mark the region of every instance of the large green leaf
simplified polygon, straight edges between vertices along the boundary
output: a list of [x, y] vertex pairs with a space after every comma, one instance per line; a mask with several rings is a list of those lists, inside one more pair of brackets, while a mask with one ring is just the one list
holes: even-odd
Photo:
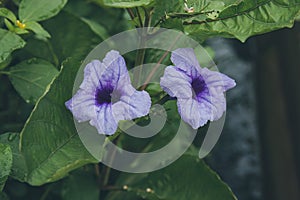
[[135, 200], [140, 199], [139, 196], [145, 199], [170, 200], [181, 200], [185, 199], [192, 200], [220, 200], [218, 199], [227, 200], [235, 200], [236, 198], [228, 187], [222, 182], [217, 174], [207, 167], [203, 161], [198, 159], [196, 156], [190, 154], [186, 154], [169, 166], [161, 170], [149, 173], [150, 174], [122, 174], [117, 183], [117, 186], [121, 188], [128, 187], [127, 191], [111, 192], [107, 198], [110, 200], [116, 200], [120, 199], [127, 200]]
[[12, 156], [13, 161], [11, 171], [10, 176], [22, 182], [25, 181], [26, 181], [27, 173], [27, 168], [24, 157], [19, 150], [20, 133], [6, 133], [1, 135], [0, 136], [0, 143], [6, 144], [9, 145], [12, 151]]
[[234, 37], [242, 41], [244, 41], [251, 36], [268, 32], [285, 27], [292, 27], [295, 19], [300, 9], [300, 0], [295, 0], [291, 1], [285, 0], [267, 0], [251, 1], [253, 0], [235, 1], [231, 0], [215, 1], [210, 0], [202, 1], [192, 0], [188, 1], [188, 7], [194, 7], [194, 12], [188, 14], [184, 9], [184, 0], [172, 1], [165, 2], [165, 9], [163, 10], [157, 6], [156, 13], [163, 17], [163, 13], [165, 10], [168, 18], [172, 19], [174, 18], [181, 19], [184, 25], [184, 29], [187, 34], [195, 36], [201, 41], [213, 36]]
[[35, 103], [42, 95], [45, 91], [48, 85], [58, 73], [58, 70], [50, 62], [40, 59], [34, 59], [36, 58], [24, 61], [11, 68], [10, 67], [9, 76], [13, 85], [18, 92], [23, 98], [27, 102]]
[[40, 21], [45, 20], [54, 16], [62, 9], [67, 2], [67, 0], [22, 0], [19, 7], [19, 16], [22, 21], [23, 22], [36, 21]]
[[62, 188], [62, 199], [65, 200], [81, 200], [85, 199], [90, 200], [98, 200], [100, 194], [99, 183], [96, 176], [95, 175], [94, 168], [92, 165], [92, 171], [90, 170], [86, 170], [80, 169], [73, 172], [65, 179], [64, 180]]
[[2, 29], [0, 29], [0, 63], [1, 63], [6, 60], [11, 53], [15, 50], [21, 48], [25, 46], [25, 42], [22, 38], [15, 34], [9, 31]]
[[96, 1], [100, 2], [99, 1], [103, 2], [104, 5], [113, 7], [126, 8], [136, 7], [148, 5], [155, 0], [96, 0]]
[[45, 25], [51, 34], [50, 42], [56, 55], [59, 55], [59, 61], [63, 60], [67, 57], [75, 57], [63, 63], [60, 73], [47, 89], [43, 96], [38, 100], [34, 108], [21, 133], [21, 152], [24, 156], [28, 169], [27, 182], [33, 185], [39, 185], [57, 180], [65, 176], [70, 171], [83, 165], [96, 161], [87, 151], [80, 140], [73, 122], [72, 114], [67, 110], [64, 104], [67, 100], [71, 98], [74, 80], [83, 59], [95, 45], [101, 41], [88, 26], [78, 18], [63, 12], [52, 19], [47, 21]]
[[10, 173], [12, 165], [12, 152], [10, 146], [5, 144], [0, 143], [0, 192], [1, 192]]
[[66, 108], [64, 104], [72, 95], [73, 82], [80, 63], [79, 61], [70, 60], [64, 63], [59, 76], [51, 85], [45, 95], [38, 101], [25, 126], [21, 133], [21, 151], [25, 158], [28, 170], [27, 182], [33, 185], [39, 185], [57, 180], [65, 176], [70, 171], [83, 165], [96, 161], [87, 151], [80, 140], [73, 122], [71, 113]]

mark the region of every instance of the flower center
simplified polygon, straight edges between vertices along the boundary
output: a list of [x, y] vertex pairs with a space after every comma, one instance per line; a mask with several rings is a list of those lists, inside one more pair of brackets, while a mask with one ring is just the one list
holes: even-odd
[[208, 89], [206, 84], [202, 76], [200, 76], [194, 79], [193, 80], [191, 84], [192, 85], [193, 93], [193, 97], [197, 99], [201, 98], [204, 94], [208, 93]]
[[114, 103], [120, 100], [120, 98], [121, 94], [117, 91], [112, 88], [114, 87], [107, 86], [107, 87], [100, 89], [98, 88], [95, 95], [96, 105], [100, 106], [104, 104], [107, 104]]
[[111, 103], [111, 99], [112, 99], [111, 95], [113, 91], [113, 88], [111, 87], [104, 87], [106, 88], [97, 89], [96, 92], [95, 97], [96, 103], [99, 107], [100, 106], [104, 104], [108, 104]]

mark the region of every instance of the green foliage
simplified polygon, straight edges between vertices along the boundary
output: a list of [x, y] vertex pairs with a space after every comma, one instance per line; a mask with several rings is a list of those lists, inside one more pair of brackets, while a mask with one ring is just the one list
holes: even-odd
[[50, 18], [54, 16], [64, 7], [67, 2], [67, 0], [50, 0], [52, 1], [46, 0], [22, 0], [19, 7], [19, 15], [20, 19], [23, 23], [33, 21], [42, 21]]
[[143, 6], [149, 5], [150, 3], [154, 1], [155, 0], [94, 0], [102, 4], [102, 3], [106, 6], [116, 7], [121, 8], [129, 8]]
[[25, 42], [22, 38], [15, 34], [9, 31], [2, 29], [0, 29], [0, 63], [1, 63], [6, 60], [13, 51], [17, 49], [21, 48], [25, 46]]
[[9, 76], [13, 85], [26, 102], [35, 103], [38, 99], [45, 92], [46, 88], [58, 73], [58, 71], [52, 64], [47, 61], [40, 59], [29, 59], [31, 60], [26, 60], [20, 63], [15, 66], [10, 68]]
[[7, 178], [10, 173], [11, 168], [12, 164], [12, 152], [10, 146], [5, 144], [0, 143], [0, 153], [1, 151], [0, 158], [0, 192], [1, 192], [5, 184]]
[[106, 200], [117, 200], [121, 199], [126, 200], [138, 200], [140, 196], [144, 199], [154, 200], [152, 199], [161, 200], [180, 200], [184, 199], [195, 200], [213, 200], [217, 199], [228, 200], [234, 200], [236, 199], [229, 188], [220, 180], [219, 176], [206, 166], [203, 161], [199, 160], [196, 156], [190, 154], [186, 154], [169, 166], [160, 170], [146, 174], [122, 174], [116, 184], [120, 188], [124, 188], [125, 184], [128, 188], [127, 191], [113, 192], [107, 196]]
[[212, 36], [234, 37], [244, 42], [247, 38], [251, 36], [268, 32], [281, 28], [292, 26], [300, 8], [300, 1], [298, 0], [293, 1], [277, 0], [266, 0], [254, 1], [250, 0], [238, 1], [239, 2], [230, 0], [226, 1], [209, 1], [211, 0], [202, 1], [192, 0], [188, 1], [188, 6], [194, 7], [194, 12], [188, 14], [184, 9], [184, 1], [167, 0], [163, 1], [158, 1], [154, 11], [156, 16], [154, 19], [158, 20], [162, 18], [166, 18], [165, 24], [168, 20], [175, 19], [181, 19], [181, 22], [184, 26], [184, 31], [188, 34], [196, 37], [199, 41], [203, 41]]

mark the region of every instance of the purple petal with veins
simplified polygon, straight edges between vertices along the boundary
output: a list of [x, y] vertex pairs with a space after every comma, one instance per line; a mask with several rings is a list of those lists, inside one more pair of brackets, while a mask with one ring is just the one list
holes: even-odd
[[65, 104], [67, 108], [71, 111], [75, 119], [79, 122], [89, 121], [92, 126], [96, 127], [99, 134], [111, 135], [115, 133], [117, 129], [119, 120], [129, 120], [147, 115], [149, 112], [151, 104], [151, 100], [149, 94], [144, 91], [138, 91], [132, 87], [124, 58], [116, 51], [113, 50], [108, 52], [102, 62], [95, 60], [86, 65], [84, 72], [84, 78], [76, 94], [69, 100]]
[[221, 118], [226, 108], [226, 102], [224, 92], [236, 86], [235, 81], [227, 76], [219, 72], [212, 71], [206, 68], [201, 68], [194, 52], [192, 48], [181, 48], [172, 52], [171, 59], [175, 66], [168, 66], [165, 70], [164, 76], [161, 78], [160, 85], [170, 96], [177, 98], [177, 104], [179, 113], [182, 119], [189, 124], [195, 129], [205, 125], [209, 121], [215, 121]]

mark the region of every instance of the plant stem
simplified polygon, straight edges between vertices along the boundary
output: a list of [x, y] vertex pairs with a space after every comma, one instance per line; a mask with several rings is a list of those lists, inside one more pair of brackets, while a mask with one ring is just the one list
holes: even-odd
[[120, 187], [116, 186], [108, 186], [110, 185], [103, 187], [100, 189], [105, 190], [109, 190], [110, 191], [114, 190], [117, 191], [115, 190], [119, 191], [123, 191], [124, 189]]
[[182, 35], [178, 35], [175, 39], [174, 41], [168, 49], [162, 56], [157, 63], [150, 73], [145, 82], [141, 88], [141, 90], [144, 90], [147, 86], [153, 76], [159, 67], [161, 63], [165, 58], [168, 54], [169, 52], [174, 46], [180, 37]]
[[0, 71], [0, 76], [1, 74], [6, 75], [10, 75], [11, 73], [7, 71]]
[[[111, 168], [107, 166], [104, 166], [104, 168], [102, 172], [101, 171], [102, 177], [101, 188], [104, 188], [107, 184], [108, 183], [111, 170]], [[116, 149], [115, 147], [110, 157], [111, 158], [109, 162], [109, 165], [111, 165], [114, 160], [116, 153]], [[115, 137], [113, 137], [113, 141], [114, 139], [117, 143], [120, 137], [120, 133], [122, 132], [118, 131], [116, 134], [118, 135]]]
[[134, 20], [135, 17], [133, 11], [129, 8], [126, 9], [131, 19]]
[[[145, 47], [147, 34], [147, 30], [146, 29], [142, 29], [137, 31], [143, 31], [140, 33], [139, 44], [139, 48], [137, 52], [135, 63], [135, 66], [139, 66], [143, 64], [144, 62], [145, 54], [146, 50]], [[142, 71], [142, 68], [138, 68], [138, 69], [134, 71], [134, 85], [137, 86], [138, 86]]]

